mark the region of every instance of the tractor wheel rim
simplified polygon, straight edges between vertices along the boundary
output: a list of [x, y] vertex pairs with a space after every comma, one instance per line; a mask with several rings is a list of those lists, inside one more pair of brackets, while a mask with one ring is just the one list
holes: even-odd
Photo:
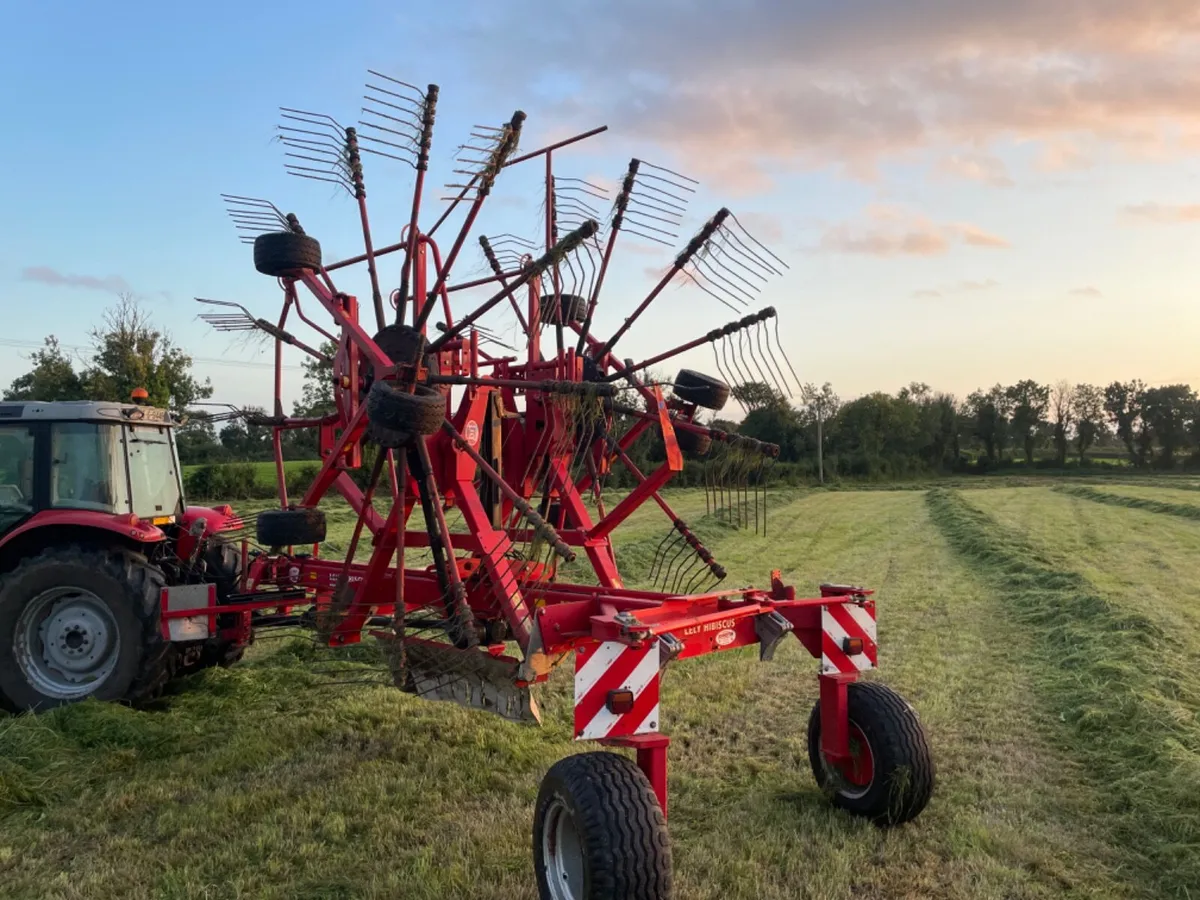
[[874, 780], [874, 762], [872, 749], [864, 733], [852, 720], [849, 724], [849, 739], [851, 759], [837, 766], [839, 781], [838, 793], [849, 799], [856, 799], [865, 796], [870, 790]]
[[585, 891], [583, 848], [574, 819], [563, 800], [556, 798], [551, 802], [544, 820], [542, 835], [543, 858], [546, 866], [546, 878], [552, 900], [582, 900]]
[[15, 631], [15, 658], [26, 680], [44, 696], [62, 700], [78, 699], [94, 693], [112, 675], [120, 655], [120, 636], [116, 621], [110, 609], [98, 596], [83, 588], [68, 586], [49, 589], [36, 596], [26, 605], [18, 619]]

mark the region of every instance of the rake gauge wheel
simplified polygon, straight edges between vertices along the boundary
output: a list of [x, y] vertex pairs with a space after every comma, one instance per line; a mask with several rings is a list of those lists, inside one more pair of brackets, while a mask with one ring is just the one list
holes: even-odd
[[[573, 322], [580, 323], [585, 322], [589, 300], [581, 296], [573, 294], [561, 294], [559, 298], [558, 308], [561, 312], [561, 323], [566, 324]], [[539, 318], [545, 324], [556, 324], [554, 297], [543, 297], [539, 307]]]
[[430, 385], [416, 384], [414, 393], [409, 393], [389, 382], [377, 381], [372, 385], [367, 397], [367, 414], [373, 438], [380, 442], [382, 446], [393, 448], [406, 445], [417, 437], [435, 434], [440, 430], [446, 414], [446, 397]]
[[677, 397], [685, 402], [716, 411], [721, 410], [726, 404], [730, 395], [730, 386], [721, 380], [690, 369], [681, 369], [676, 377], [674, 385], [674, 392]]
[[678, 428], [675, 432], [677, 444], [682, 452], [695, 456], [704, 456], [708, 454], [712, 444], [711, 435], [698, 433]]
[[672, 895], [671, 850], [664, 817], [648, 779], [631, 759], [609, 752], [594, 752], [568, 756], [552, 766], [543, 780], [535, 809], [533, 847], [539, 895], [542, 900], [668, 900]]
[[326, 518], [323, 511], [313, 508], [281, 509], [264, 510], [258, 514], [256, 530], [258, 543], [264, 546], [275, 547], [321, 543], [326, 539]]
[[814, 706], [808, 726], [808, 749], [811, 766], [819, 786], [832, 796], [833, 803], [847, 812], [868, 818], [880, 825], [897, 825], [912, 820], [925, 808], [932, 794], [935, 776], [932, 756], [916, 710], [897, 693], [881, 683], [860, 681], [849, 684], [847, 701], [849, 718], [851, 761], [835, 767], [827, 763], [820, 751], [820, 703]]
[[258, 235], [254, 242], [254, 262], [257, 272], [274, 277], [281, 277], [303, 269], [316, 270], [322, 267], [321, 247], [318, 241], [308, 235], [289, 232], [271, 232]]

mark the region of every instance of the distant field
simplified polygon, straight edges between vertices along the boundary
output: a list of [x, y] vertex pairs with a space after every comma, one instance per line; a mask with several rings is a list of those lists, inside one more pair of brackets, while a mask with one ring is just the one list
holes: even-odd
[[[905, 898], [1200, 897], [1200, 566], [1200, 522], [1069, 493], [1081, 481], [1038, 479], [1035, 485], [961, 479], [931, 490], [797, 491], [773, 496], [767, 537], [755, 537], [705, 516], [702, 492], [675, 492], [669, 497], [740, 584], [765, 584], [773, 567], [805, 592], [825, 580], [858, 581], [878, 589], [882, 679], [905, 694], [923, 716], [940, 770], [934, 801], [916, 823], [885, 833], [831, 809], [818, 793], [805, 759], [805, 723], [816, 693], [815, 664], [794, 641], [762, 664], [752, 649], [679, 663], [664, 680], [664, 726], [672, 736], [671, 811], [678, 898]], [[552, 761], [578, 748], [569, 741], [570, 674], [560, 671], [539, 697], [548, 725], [538, 731], [380, 687], [318, 685], [304, 647], [264, 641], [241, 666], [190, 678], [154, 712], [86, 704], [40, 717], [0, 719], [0, 896], [62, 900], [169, 898], [531, 898], [534, 894], [529, 848], [532, 805], [541, 776]], [[643, 577], [667, 520], [647, 506], [618, 535], [617, 556], [632, 581]], [[1200, 494], [1143, 478], [1136, 485], [1084, 484], [1093, 491], [1200, 505]], [[343, 552], [353, 521], [343, 504], [333, 504], [327, 553]], [[266, 503], [240, 503], [247, 516]]]

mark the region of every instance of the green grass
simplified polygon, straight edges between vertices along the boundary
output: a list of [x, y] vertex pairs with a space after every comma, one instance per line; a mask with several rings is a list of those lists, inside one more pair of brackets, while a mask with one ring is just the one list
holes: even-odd
[[[731, 572], [730, 583], [766, 585], [772, 567], [805, 592], [824, 580], [858, 581], [878, 588], [882, 678], [920, 710], [939, 767], [935, 800], [914, 824], [884, 832], [832, 809], [818, 793], [807, 766], [804, 729], [816, 691], [815, 664], [795, 641], [784, 645], [771, 663], [759, 663], [753, 648], [673, 664], [664, 679], [664, 729], [672, 735], [670, 820], [680, 898], [981, 898], [1186, 896], [1183, 886], [1200, 884], [1187, 816], [1196, 816], [1193, 676], [1200, 631], [1166, 626], [1200, 591], [1185, 554], [1200, 540], [1200, 524], [1084, 501], [1042, 488], [1001, 488], [960, 495], [915, 490], [773, 494], [768, 536], [754, 537], [705, 516], [703, 493], [677, 492], [668, 497]], [[263, 641], [245, 664], [186, 680], [154, 711], [85, 704], [41, 716], [0, 719], [0, 894], [7, 899], [104, 900], [151, 898], [532, 898], [529, 827], [539, 779], [556, 758], [591, 746], [570, 743], [570, 671], [560, 670], [539, 695], [547, 725], [536, 730], [381, 687], [324, 685], [303, 647]], [[667, 521], [655, 507], [644, 507], [618, 534], [617, 557], [632, 581], [644, 575]], [[354, 522], [344, 505], [330, 504], [330, 552], [344, 547]], [[1120, 579], [1138, 579], [1161, 607], [1120, 592]], [[1109, 541], [1120, 541], [1121, 571], [1109, 570]], [[1055, 510], [1054, 525], [1042, 525], [1041, 508]], [[1137, 532], [1133, 518], [1156, 524]]]

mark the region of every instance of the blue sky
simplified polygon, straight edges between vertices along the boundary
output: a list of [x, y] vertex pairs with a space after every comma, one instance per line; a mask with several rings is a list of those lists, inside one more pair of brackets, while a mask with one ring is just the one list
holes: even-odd
[[[785, 346], [803, 381], [830, 381], [844, 397], [922, 380], [961, 396], [978, 386], [1021, 379], [1200, 381], [1193, 345], [1199, 331], [1200, 129], [1197, 4], [1174, 0], [977, 3], [960, 0], [798, 0], [785, 6], [764, 0], [567, 3], [549, 20], [531, 0], [506, 4], [349, 2], [333, 6], [303, 0], [286, 4], [6, 3], [7, 52], [0, 58], [0, 205], [6, 224], [0, 244], [0, 297], [8, 314], [0, 349], [0, 383], [21, 374], [31, 344], [54, 332], [65, 345], [81, 347], [117, 288], [133, 289], [212, 380], [219, 399], [240, 404], [270, 401], [269, 351], [213, 332], [196, 319], [195, 295], [238, 301], [270, 319], [278, 311], [275, 282], [256, 274], [219, 200], [221, 191], [266, 197], [298, 215], [331, 259], [360, 252], [355, 207], [329, 186], [288, 178], [274, 133], [279, 105], [311, 108], [353, 123], [369, 68], [441, 89], [427, 211], [434, 215], [453, 153], [474, 122], [499, 125], [518, 107], [529, 113], [523, 148], [603, 123], [610, 131], [555, 158], [558, 175], [616, 180], [633, 154], [700, 179], [679, 244], [725, 203], [791, 267], [753, 305], [779, 308]], [[622, 343], [623, 354], [642, 358], [737, 317], [692, 287], [667, 292]], [[596, 332], [608, 335], [638, 302], [672, 251], [625, 245], [604, 293]], [[537, 235], [539, 170], [506, 170], [485, 210], [482, 230]], [[395, 163], [367, 158], [367, 183], [377, 243], [393, 242], [406, 215], [412, 173]], [[460, 279], [483, 270], [473, 237], [457, 270]], [[368, 301], [365, 271], [337, 283]], [[699, 352], [680, 362], [711, 370], [711, 355]], [[385, 282], [394, 283], [398, 258], [380, 263]], [[299, 370], [289, 368], [288, 399], [298, 392]]]

